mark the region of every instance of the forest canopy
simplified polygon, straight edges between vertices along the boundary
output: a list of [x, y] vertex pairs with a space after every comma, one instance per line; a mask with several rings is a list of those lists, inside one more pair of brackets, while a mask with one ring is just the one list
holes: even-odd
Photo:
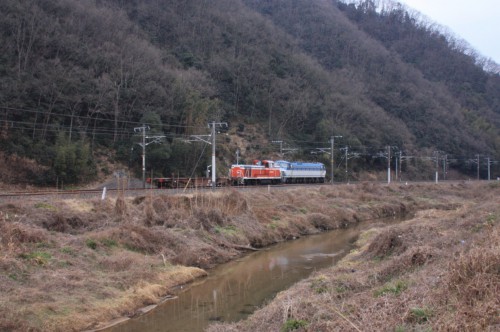
[[233, 152], [227, 143], [250, 126], [257, 128], [259, 142], [252, 142], [253, 149], [245, 149], [247, 159], [273, 151], [261, 147], [277, 139], [286, 140], [301, 150], [305, 159], [310, 150], [327, 144], [332, 135], [343, 136], [342, 144], [367, 156], [375, 154], [387, 146], [395, 146], [406, 154], [432, 155], [435, 150], [463, 161], [478, 154], [500, 160], [500, 73], [498, 65], [473, 51], [467, 45], [403, 6], [391, 1], [331, 1], [185, 0], [3, 0], [0, 5], [0, 149], [5, 154], [30, 158], [47, 167], [35, 182], [46, 184], [62, 180], [66, 183], [88, 182], [99, 172], [98, 160], [110, 157], [136, 171], [140, 169], [139, 137], [134, 129], [147, 124], [154, 135], [163, 136], [161, 144], [152, 144], [148, 168], [160, 175], [202, 175], [209, 158], [198, 161], [207, 148], [200, 144], [188, 144], [189, 135], [208, 134], [207, 123], [211, 121], [227, 121], [231, 126], [217, 158], [229, 165]]

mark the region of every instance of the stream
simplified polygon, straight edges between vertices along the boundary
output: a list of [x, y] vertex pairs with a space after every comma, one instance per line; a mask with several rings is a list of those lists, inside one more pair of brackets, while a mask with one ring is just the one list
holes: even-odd
[[272, 298], [279, 292], [290, 287], [295, 283], [307, 277], [314, 271], [333, 265], [350, 251], [361, 230], [369, 226], [373, 226], [373, 221], [361, 223], [348, 229], [336, 230], [316, 235], [305, 236], [296, 240], [281, 243], [264, 250], [249, 254], [237, 260], [222, 265], [209, 271], [209, 276], [178, 290], [177, 298], [166, 301], [153, 310], [146, 314], [107, 329], [106, 332], [172, 331], [201, 331], [214, 321], [234, 322], [245, 318]]

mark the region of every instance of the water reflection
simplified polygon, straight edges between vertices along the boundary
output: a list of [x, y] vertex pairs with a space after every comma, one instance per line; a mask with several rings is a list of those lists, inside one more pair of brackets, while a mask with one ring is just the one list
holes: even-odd
[[313, 270], [329, 266], [335, 263], [348, 252], [354, 239], [360, 231], [355, 228], [342, 230], [306, 237], [293, 241], [277, 245], [268, 250], [257, 252], [209, 271], [209, 277], [196, 282], [179, 293], [177, 298], [166, 302], [148, 314], [129, 321], [124, 324], [108, 329], [109, 332], [126, 331], [202, 331], [211, 321], [236, 321], [246, 317], [278, 292], [287, 288], [298, 281], [308, 276]]

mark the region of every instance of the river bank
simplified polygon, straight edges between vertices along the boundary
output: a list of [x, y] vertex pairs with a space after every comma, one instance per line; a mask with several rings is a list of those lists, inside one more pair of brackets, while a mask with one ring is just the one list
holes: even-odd
[[[256, 312], [247, 320], [232, 324], [217, 323], [208, 328], [208, 332], [249, 331], [495, 331], [500, 329], [500, 228], [500, 197], [498, 188], [479, 186], [474, 188], [468, 187], [459, 193], [461, 203], [454, 209], [430, 209], [417, 212], [415, 217], [391, 227], [369, 229], [362, 234], [356, 244], [358, 249], [354, 250], [335, 266], [319, 271], [285, 291], [277, 295], [273, 301]], [[447, 196], [451, 193], [446, 190], [442, 197]]]
[[[0, 301], [0, 329], [8, 331], [24, 330], [62, 331], [98, 328], [107, 322], [119, 317], [136, 315], [139, 308], [158, 303], [168, 295], [174, 286], [186, 283], [206, 274], [206, 269], [239, 257], [250, 248], [262, 248], [275, 243], [331, 229], [344, 228], [359, 221], [431, 210], [446, 213], [469, 207], [473, 209], [483, 199], [500, 196], [498, 186], [472, 183], [429, 185], [382, 185], [366, 183], [357, 185], [327, 186], [305, 189], [240, 192], [229, 189], [218, 192], [192, 195], [141, 197], [129, 200], [33, 202], [11, 203], [0, 206], [0, 272], [2, 297]], [[496, 217], [500, 213], [496, 210], [490, 218], [493, 226], [497, 228]], [[215, 325], [214, 329], [234, 329], [234, 326]], [[384, 258], [376, 258], [374, 264], [386, 262]], [[275, 321], [279, 330], [284, 319]]]

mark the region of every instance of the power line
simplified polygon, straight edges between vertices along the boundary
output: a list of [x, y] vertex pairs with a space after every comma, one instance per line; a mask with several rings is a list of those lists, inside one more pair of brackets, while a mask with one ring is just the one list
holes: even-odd
[[[92, 115], [97, 114], [106, 115], [106, 113], [100, 112], [91, 113], [91, 114], [87, 116], [67, 114], [67, 113], [48, 112], [39, 110], [23, 108], [17, 108], [4, 106], [0, 106], [0, 110], [1, 109], [12, 111], [19, 111], [32, 113], [37, 114], [45, 115], [49, 115], [52, 117], [66, 117], [76, 119], [82, 119], [88, 121], [97, 120], [105, 122], [111, 122], [115, 123], [115, 120], [110, 113], [108, 117], [95, 117]], [[170, 123], [168, 124], [163, 124], [163, 126], [178, 128], [196, 128], [201, 129], [205, 127], [200, 126], [190, 126], [182, 124], [176, 124]], [[144, 122], [139, 121], [118, 120], [117, 122], [121, 124], [140, 125]], [[10, 119], [6, 121], [11, 121]]]

